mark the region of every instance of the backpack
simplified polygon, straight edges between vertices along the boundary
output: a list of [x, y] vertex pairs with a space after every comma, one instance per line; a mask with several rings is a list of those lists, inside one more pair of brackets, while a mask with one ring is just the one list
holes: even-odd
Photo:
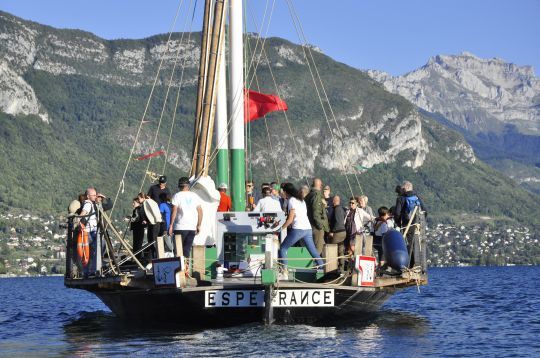
[[[415, 194], [411, 196], [405, 196], [404, 199], [402, 211], [401, 218], [402, 225], [406, 226], [409, 222], [415, 207], [420, 207], [421, 203], [419, 199]], [[414, 218], [411, 224], [419, 223], [420, 208], [419, 208], [416, 213]]]
[[[161, 213], [162, 218], [162, 222], [160, 224], [160, 229], [158, 235], [158, 236], [162, 236], [166, 234], [168, 232], [166, 216], [167, 214], [167, 212], [163, 211]], [[169, 210], [169, 215], [173, 214], [172, 213], [171, 207], [172, 205], [168, 203], [164, 203], [168, 206]]]

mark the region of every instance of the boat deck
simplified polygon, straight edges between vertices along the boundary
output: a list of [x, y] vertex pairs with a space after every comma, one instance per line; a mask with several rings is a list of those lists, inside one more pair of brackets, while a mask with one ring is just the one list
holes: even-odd
[[[65, 278], [65, 285], [70, 288], [89, 289], [93, 288], [98, 289], [117, 289], [121, 288], [144, 289], [151, 289], [155, 288], [153, 275], [151, 272], [137, 271], [114, 276], [106, 277], [76, 278]], [[255, 286], [259, 287], [264, 286], [260, 277], [227, 277], [222, 280], [213, 279], [206, 281], [198, 281], [192, 278], [188, 278], [186, 287], [181, 288], [182, 291], [191, 291], [215, 289], [231, 289], [233, 288]], [[373, 286], [364, 286], [363, 289], [374, 290], [385, 287], [403, 288], [411, 286], [427, 284], [427, 275], [410, 271], [396, 277], [379, 277], [375, 278]], [[350, 279], [340, 284], [332, 282], [336, 280], [323, 280], [316, 282], [302, 282], [293, 280], [279, 281], [275, 285], [281, 288], [319, 288], [323, 287], [332, 288], [336, 288], [344, 290], [358, 290], [360, 286], [350, 285]]]

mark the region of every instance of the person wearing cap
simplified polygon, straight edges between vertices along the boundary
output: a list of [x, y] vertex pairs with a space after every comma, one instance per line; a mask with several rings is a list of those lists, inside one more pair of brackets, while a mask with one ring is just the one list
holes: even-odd
[[218, 186], [218, 190], [220, 193], [220, 201], [217, 210], [217, 212], [228, 212], [232, 210], [232, 202], [230, 197], [226, 194], [228, 187], [226, 183], [222, 183]]
[[165, 193], [166, 195], [165, 197], [169, 196], [170, 197], [172, 196], [170, 190], [167, 186], [167, 180], [166, 176], [163, 175], [159, 177], [158, 182], [157, 184], [151, 186], [148, 192], [148, 196], [152, 199], [157, 203], [159, 204], [162, 202], [160, 199], [161, 194]]
[[176, 235], [180, 235], [182, 241], [183, 255], [189, 258], [192, 245], [196, 234], [199, 233], [203, 215], [202, 208], [202, 201], [196, 193], [190, 191], [189, 179], [186, 177], [180, 177], [178, 184], [180, 191], [175, 194], [172, 199], [172, 207], [171, 222], [169, 228], [169, 235], [172, 236], [174, 232], [176, 240]]

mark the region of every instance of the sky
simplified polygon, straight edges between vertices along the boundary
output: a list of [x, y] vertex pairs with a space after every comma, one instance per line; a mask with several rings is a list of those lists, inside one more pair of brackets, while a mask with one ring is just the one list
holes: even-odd
[[[360, 69], [373, 69], [385, 71], [395, 75], [401, 75], [424, 65], [430, 57], [440, 54], [459, 54], [465, 50], [483, 58], [497, 57], [519, 65], [532, 65], [538, 77], [540, 73], [540, 0], [345, 0], [247, 0], [248, 31], [284, 38], [296, 43], [302, 42], [296, 34], [287, 4], [292, 3], [299, 18], [308, 42], [320, 48], [326, 54], [339, 61]], [[180, 0], [0, 0], [0, 9], [25, 19], [60, 28], [75, 28], [88, 31], [106, 39], [129, 38], [142, 38], [169, 31]], [[188, 5], [197, 3], [198, 14], [202, 14], [202, 0], [183, 0], [175, 31], [200, 30], [200, 15], [196, 15], [193, 25], [186, 18], [191, 19], [192, 10], [188, 10]], [[265, 8], [273, 8], [270, 26], [266, 26], [260, 31]]]

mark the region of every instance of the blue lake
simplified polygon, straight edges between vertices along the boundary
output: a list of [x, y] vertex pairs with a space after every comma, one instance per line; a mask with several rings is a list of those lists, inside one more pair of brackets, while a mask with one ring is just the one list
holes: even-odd
[[330, 327], [317, 327], [302, 325], [276, 325], [269, 328], [256, 324], [220, 329], [181, 329], [174, 326], [157, 326], [149, 322], [147, 326], [134, 326], [118, 321], [95, 296], [83, 291], [64, 288], [62, 277], [0, 279], [0, 356], [97, 356], [157, 354], [167, 356], [227, 356], [250, 355], [278, 356], [291, 355], [319, 357], [324, 356], [367, 356], [400, 357], [433, 356], [518, 356], [527, 357], [540, 356], [540, 267], [469, 267], [465, 268], [434, 268], [429, 271], [430, 283], [418, 293], [417, 288], [410, 288], [395, 295], [382, 308], [379, 314], [369, 321]]

